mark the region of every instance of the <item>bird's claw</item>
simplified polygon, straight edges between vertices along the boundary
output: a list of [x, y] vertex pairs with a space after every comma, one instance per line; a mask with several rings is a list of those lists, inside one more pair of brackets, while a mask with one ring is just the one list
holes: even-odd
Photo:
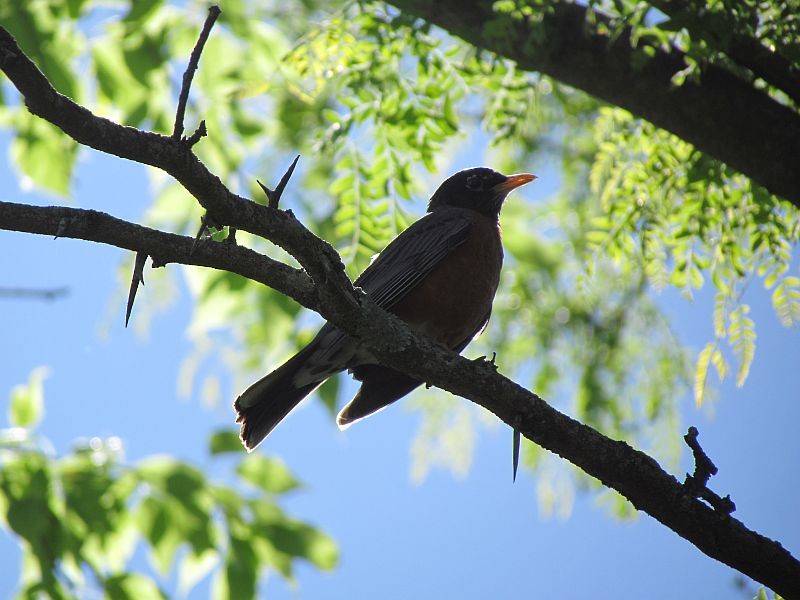
[[493, 352], [491, 358], [492, 359], [487, 359], [486, 355], [481, 356], [473, 360], [472, 362], [477, 363], [483, 363], [487, 364], [493, 368], [493, 370], [498, 371], [498, 366], [496, 363], [496, 356], [497, 356], [496, 352]]

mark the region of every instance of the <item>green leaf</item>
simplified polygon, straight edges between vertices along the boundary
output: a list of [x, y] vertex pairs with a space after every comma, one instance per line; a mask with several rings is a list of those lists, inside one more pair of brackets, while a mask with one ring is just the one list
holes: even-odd
[[800, 278], [792, 276], [783, 279], [774, 289], [772, 295], [772, 304], [782, 324], [787, 327], [800, 323]]
[[152, 579], [141, 574], [135, 573], [122, 573], [124, 574], [114, 575], [104, 580], [104, 589], [107, 595], [110, 600], [132, 600], [168, 598]]
[[177, 551], [184, 539], [184, 533], [186, 529], [186, 517], [174, 502], [170, 502], [162, 498], [151, 497], [146, 498], [142, 503], [137, 518], [140, 530], [150, 544], [151, 548], [150, 557], [154, 566], [160, 573], [165, 575], [169, 572]]
[[212, 455], [216, 455], [226, 453], [243, 453], [243, 448], [242, 443], [237, 432], [229, 429], [215, 431], [211, 436], [209, 442], [209, 450]]
[[749, 313], [749, 305], [743, 304], [731, 312], [728, 333], [729, 341], [739, 361], [736, 379], [736, 383], [737, 387], [741, 387], [744, 383], [748, 375], [749, 371], [755, 352], [755, 341], [756, 337], [754, 321], [746, 315]]
[[713, 315], [712, 318], [714, 326], [714, 334], [719, 340], [725, 336], [725, 320], [727, 304], [727, 300], [725, 294], [721, 292], [717, 292], [715, 295]]
[[453, 104], [452, 100], [452, 96], [449, 94], [445, 96], [443, 108], [443, 115], [445, 119], [448, 124], [452, 129], [451, 133], [457, 132], [459, 125], [458, 120]]
[[125, 21], [131, 23], [141, 23], [145, 21], [156, 12], [157, 9], [162, 5], [164, 0], [136, 0], [135, 2], [131, 2], [131, 7], [128, 13], [125, 17]]
[[716, 369], [719, 381], [722, 382], [727, 375], [728, 369], [728, 365], [720, 349], [716, 348], [711, 356], [711, 361], [715, 368]]
[[331, 570], [338, 564], [339, 554], [337, 545], [330, 537], [316, 529], [304, 523], [289, 519], [262, 525], [265, 536], [276, 549], [291, 556], [304, 558], [319, 568], [325, 570]]
[[258, 560], [251, 540], [231, 535], [230, 540], [230, 551], [226, 561], [224, 571], [218, 574], [212, 586], [212, 593], [214, 598], [226, 599], [247, 598], [254, 598], [258, 571]]
[[87, 2], [87, 0], [67, 0], [67, 7], [70, 18], [74, 20], [80, 17]]
[[319, 397], [331, 416], [335, 417], [337, 410], [337, 400], [341, 377], [330, 377], [317, 391]]
[[714, 342], [709, 342], [700, 353], [696, 363], [693, 388], [696, 405], [701, 406], [704, 400], [709, 366], [711, 361], [712, 354], [717, 346]]
[[301, 484], [291, 473], [281, 460], [256, 454], [252, 454], [245, 457], [237, 468], [237, 474], [245, 480], [268, 493], [281, 494], [298, 488]]
[[22, 122], [18, 125], [17, 136], [11, 145], [11, 156], [20, 170], [32, 180], [34, 184], [62, 196], [68, 196], [72, 172], [77, 154], [77, 144], [59, 130], [45, 121], [27, 113], [21, 113], [19, 118]]
[[52, 471], [46, 459], [41, 454], [29, 453], [5, 462], [0, 470], [0, 506], [5, 508], [4, 518], [9, 528], [28, 542], [30, 553], [34, 555], [41, 570], [48, 571], [54, 569], [57, 561], [65, 550], [64, 543], [64, 532], [62, 526], [63, 511], [54, 494], [54, 484]]
[[146, 86], [151, 83], [150, 78], [153, 73], [163, 68], [167, 60], [164, 47], [164, 40], [146, 35], [141, 35], [136, 45], [130, 45], [125, 47], [123, 51], [123, 58], [131, 73], [142, 86]]
[[209, 549], [199, 554], [191, 553], [186, 555], [180, 564], [178, 575], [178, 595], [181, 597], [186, 597], [192, 588], [218, 566], [220, 560], [219, 553], [215, 550]]
[[105, 39], [92, 45], [92, 53], [101, 100], [106, 99], [116, 106], [121, 107], [128, 115], [126, 125], [139, 126], [144, 119], [146, 112], [141, 112], [140, 117], [135, 119], [130, 118], [135, 107], [147, 108], [143, 102], [147, 99], [143, 88], [130, 71], [124, 57], [122, 48], [117, 40]]
[[39, 367], [32, 372], [26, 385], [18, 385], [12, 391], [9, 407], [9, 421], [12, 426], [28, 428], [33, 428], [38, 424], [44, 414], [43, 389], [43, 380], [49, 375], [46, 367]]

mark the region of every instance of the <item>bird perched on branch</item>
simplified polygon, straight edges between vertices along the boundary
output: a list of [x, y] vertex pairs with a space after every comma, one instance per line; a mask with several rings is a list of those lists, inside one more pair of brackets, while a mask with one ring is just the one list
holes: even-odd
[[[488, 168], [473, 168], [458, 172], [443, 182], [430, 199], [427, 213], [392, 241], [353, 283], [366, 292], [377, 305], [401, 318], [416, 332], [428, 337], [459, 353], [487, 325], [499, 280], [503, 256], [498, 216], [505, 198], [512, 190], [533, 180], [535, 176], [527, 173], [505, 176]], [[274, 371], [253, 384], [238, 397], [234, 404], [243, 442], [248, 451], [252, 451], [298, 403], [330, 377], [346, 369], [362, 384], [357, 394], [339, 413], [336, 423], [343, 429], [408, 394], [422, 382], [378, 363], [367, 350], [330, 323], [323, 326], [312, 342]]]

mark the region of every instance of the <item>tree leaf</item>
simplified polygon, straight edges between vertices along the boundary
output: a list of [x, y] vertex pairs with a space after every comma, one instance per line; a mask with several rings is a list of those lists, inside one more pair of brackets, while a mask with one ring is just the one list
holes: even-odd
[[138, 573], [124, 573], [122, 574], [114, 575], [104, 580], [104, 589], [107, 595], [110, 600], [132, 600], [168, 598], [153, 580], [146, 576]]
[[31, 374], [27, 384], [16, 386], [12, 391], [9, 407], [9, 421], [12, 426], [28, 428], [34, 428], [40, 421], [44, 413], [43, 392], [43, 382], [48, 374], [48, 369], [44, 367], [37, 367]]
[[268, 493], [281, 494], [298, 488], [301, 484], [291, 473], [282, 461], [257, 454], [252, 454], [245, 457], [237, 468], [236, 473], [245, 480]]
[[214, 431], [209, 440], [209, 452], [214, 455], [229, 453], [243, 453], [243, 447], [238, 432], [228, 429]]
[[711, 361], [712, 354], [716, 346], [715, 342], [709, 342], [700, 353], [696, 362], [693, 390], [696, 404], [698, 407], [702, 405], [704, 399], [709, 366]]
[[209, 549], [203, 552], [198, 555], [193, 552], [186, 555], [181, 562], [178, 573], [178, 595], [182, 597], [186, 597], [193, 587], [209, 574], [213, 570], [218, 566], [220, 559], [217, 551]]

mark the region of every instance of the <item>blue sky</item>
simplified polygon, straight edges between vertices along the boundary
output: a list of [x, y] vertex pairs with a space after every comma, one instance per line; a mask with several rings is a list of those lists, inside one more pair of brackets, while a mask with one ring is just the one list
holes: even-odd
[[[263, 589], [272, 598], [368, 597], [393, 598], [487, 597], [634, 598], [668, 599], [677, 597], [746, 598], [734, 585], [735, 571], [711, 559], [646, 515], [632, 522], [617, 523], [589, 496], [579, 496], [569, 520], [541, 518], [536, 502], [535, 479], [526, 473], [513, 486], [510, 477], [510, 434], [504, 426], [481, 436], [469, 476], [459, 480], [447, 472], [434, 471], [421, 486], [409, 482], [410, 444], [421, 418], [399, 403], [342, 434], [318, 402], [308, 402], [277, 429], [258, 451], [281, 455], [307, 487], [288, 498], [285, 506], [292, 515], [316, 524], [334, 536], [341, 548], [341, 567], [327, 574], [302, 565], [297, 572], [299, 586], [291, 590], [278, 576], [269, 578]], [[117, 273], [124, 251], [91, 243], [2, 231], [0, 237], [0, 287], [69, 287], [69, 295], [53, 303], [0, 299], [0, 335], [3, 358], [0, 379], [3, 415], [12, 386], [26, 381], [32, 368], [45, 364], [51, 373], [45, 384], [46, 416], [40, 429], [62, 453], [76, 437], [120, 435], [130, 461], [166, 451], [220, 474], [226, 464], [210, 466], [206, 452], [208, 432], [232, 424], [233, 415], [227, 402], [214, 409], [204, 408], [199, 398], [180, 399], [176, 391], [178, 369], [192, 346], [185, 333], [191, 309], [185, 289], [175, 305], [154, 320], [146, 340], [125, 329]], [[797, 509], [800, 492], [800, 394], [795, 372], [800, 364], [799, 331], [782, 328], [770, 307], [768, 294], [755, 285], [747, 292], [758, 334], [756, 359], [745, 387], [738, 390], [730, 379], [722, 385], [716, 402], [697, 411], [691, 398], [681, 400], [683, 422], [700, 428], [701, 442], [720, 469], [711, 486], [722, 495], [730, 493], [737, 505], [736, 516], [758, 532], [781, 541], [796, 557], [800, 552], [800, 521]], [[139, 221], [151, 198], [143, 167], [89, 150], [78, 165], [72, 205], [103, 210], [122, 218]], [[669, 292], [660, 299], [682, 341], [698, 350], [711, 336], [711, 293], [701, 293], [693, 304]], [[0, 534], [0, 598], [15, 590], [19, 556], [17, 543], [4, 532]], [[0, 200], [54, 205], [56, 198], [21, 191], [6, 159], [0, 167]], [[541, 189], [529, 185], [515, 199], [542, 200]], [[692, 466], [686, 454], [678, 478]], [[202, 597], [206, 588], [201, 585], [193, 596]], [[7, 149], [7, 135], [0, 142]]]

